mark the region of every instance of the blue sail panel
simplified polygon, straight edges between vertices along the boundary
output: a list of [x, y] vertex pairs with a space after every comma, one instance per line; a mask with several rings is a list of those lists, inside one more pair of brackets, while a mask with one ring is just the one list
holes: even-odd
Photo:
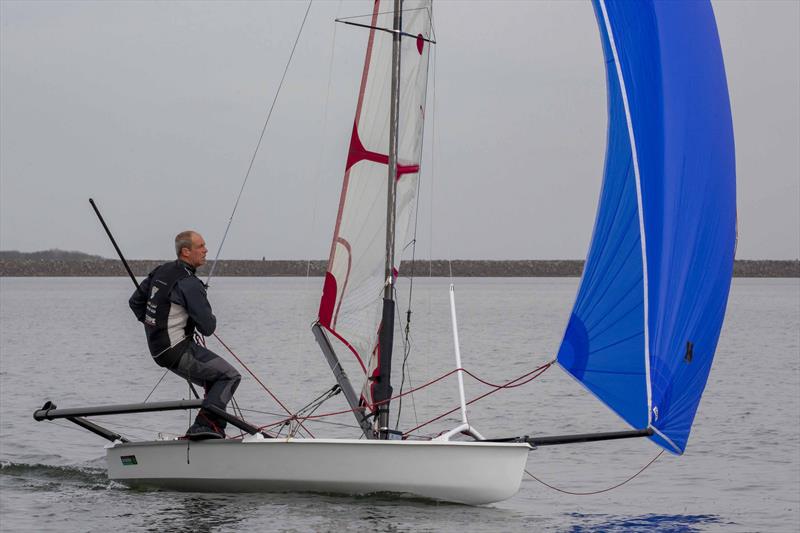
[[712, 8], [708, 2], [656, 2], [653, 7], [658, 26], [662, 75], [663, 123], [663, 161], [660, 175], [647, 182], [651, 190], [643, 195], [649, 271], [649, 298], [651, 342], [652, 426], [680, 452], [684, 450], [695, 414], [708, 377], [724, 317], [732, 274], [736, 237], [735, 159], [732, 120], [722, 53]]
[[635, 428], [647, 428], [647, 403], [644, 350], [643, 291], [642, 250], [639, 227], [636, 189], [630, 141], [627, 130], [625, 112], [617, 78], [612, 66], [607, 80], [608, 88], [609, 125], [604, 177], [591, 247], [587, 258], [582, 281], [558, 357], [559, 364]]
[[657, 432], [652, 439], [672, 452], [682, 453], [709, 373], [724, 314], [731, 279], [735, 241], [735, 174], [732, 124], [722, 56], [713, 15], [709, 2], [595, 1], [595, 6], [607, 68], [608, 104], [608, 142], [603, 183], [594, 232], [579, 291], [558, 356], [559, 364], [637, 430], [650, 426]]

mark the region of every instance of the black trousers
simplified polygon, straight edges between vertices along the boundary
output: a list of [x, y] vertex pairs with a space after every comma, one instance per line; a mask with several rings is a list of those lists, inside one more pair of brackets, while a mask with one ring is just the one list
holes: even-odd
[[[186, 347], [177, 363], [170, 368], [171, 371], [194, 384], [203, 387], [206, 393], [205, 402], [220, 408], [224, 410], [235, 392], [241, 380], [241, 376], [237, 370], [220, 356], [191, 340]], [[224, 428], [224, 421], [211, 417]]]

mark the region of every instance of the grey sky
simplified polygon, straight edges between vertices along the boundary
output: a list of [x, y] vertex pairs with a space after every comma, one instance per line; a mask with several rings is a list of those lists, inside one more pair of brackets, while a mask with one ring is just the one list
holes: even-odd
[[[187, 226], [201, 231], [215, 254], [307, 3], [303, 2], [1, 2], [0, 7], [0, 248], [30, 251], [49, 248], [75, 249], [112, 257], [114, 253], [89, 207], [88, 198], [95, 197], [124, 251], [130, 258], [167, 258], [173, 235]], [[441, 258], [584, 258], [591, 233], [602, 171], [606, 125], [604, 69], [596, 21], [589, 2], [434, 2], [437, 51], [430, 81], [417, 256]], [[223, 252], [223, 258], [327, 258], [364, 52], [364, 30], [332, 24], [335, 17], [370, 13], [370, 2], [315, 2]], [[738, 176], [739, 258], [800, 258], [800, 3], [793, 1], [729, 1], [714, 3], [725, 58], [734, 117]]]

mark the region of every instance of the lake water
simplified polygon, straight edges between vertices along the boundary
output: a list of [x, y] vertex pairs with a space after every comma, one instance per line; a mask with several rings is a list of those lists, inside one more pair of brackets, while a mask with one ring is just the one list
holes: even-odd
[[[610, 492], [577, 497], [554, 491], [525, 475], [519, 493], [509, 500], [480, 508], [385, 495], [357, 497], [310, 494], [202, 494], [131, 490], [106, 480], [103, 440], [64, 421], [34, 422], [32, 412], [50, 398], [62, 408], [144, 401], [163, 374], [147, 353], [143, 332], [126, 307], [132, 284], [125, 278], [0, 278], [0, 530], [5, 531], [502, 531], [798, 531], [800, 517], [800, 280], [735, 279], [718, 351], [685, 456], [663, 455], [636, 479]], [[321, 278], [217, 278], [210, 291], [220, 336], [290, 409], [299, 409], [335, 383], [309, 329], [319, 298]], [[554, 357], [577, 287], [578, 279], [456, 279], [456, 296], [464, 367], [493, 383], [513, 379]], [[470, 422], [486, 436], [541, 435], [623, 430], [623, 423], [556, 366], [528, 385], [491, 395], [469, 407]], [[539, 448], [529, 454], [527, 470], [547, 483], [572, 492], [593, 492], [628, 479], [658, 454], [658, 447], [644, 439]], [[417, 386], [454, 367], [446, 279], [417, 279], [414, 285], [409, 382]], [[410, 428], [457, 405], [457, 383], [454, 375], [404, 401], [400, 428]], [[103, 425], [133, 438], [152, 439], [160, 432], [182, 434], [189, 422], [186, 412], [99, 418]], [[264, 424], [277, 418], [280, 410], [253, 379], [245, 376], [236, 398], [250, 420]], [[350, 415], [308, 425], [317, 436], [356, 436]], [[170, 373], [150, 396], [150, 401], [189, 398], [188, 388]], [[458, 424], [450, 417], [419, 430], [432, 435]], [[467, 397], [474, 397], [490, 389], [466, 377]], [[325, 403], [320, 413], [347, 408], [339, 395]], [[218, 343], [210, 338], [208, 347], [233, 361]], [[394, 387], [398, 390], [401, 364], [396, 359]]]

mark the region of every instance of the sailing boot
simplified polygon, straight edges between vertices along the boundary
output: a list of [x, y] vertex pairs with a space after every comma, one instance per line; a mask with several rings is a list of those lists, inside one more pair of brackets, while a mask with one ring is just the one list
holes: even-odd
[[225, 432], [225, 421], [220, 421], [208, 413], [201, 409], [196, 417], [194, 422], [189, 428], [186, 433], [186, 437], [190, 440], [223, 439], [226, 437]]

